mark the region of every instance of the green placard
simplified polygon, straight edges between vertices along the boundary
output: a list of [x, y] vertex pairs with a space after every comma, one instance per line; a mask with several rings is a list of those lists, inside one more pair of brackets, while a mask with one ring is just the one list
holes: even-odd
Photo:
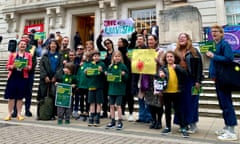
[[72, 88], [72, 86], [68, 84], [58, 83], [57, 86], [56, 90], [56, 94], [55, 105], [61, 107], [70, 108], [71, 104]]
[[208, 51], [215, 52], [216, 50], [215, 43], [212, 41], [208, 41], [204, 42], [199, 42], [200, 50], [201, 53], [206, 53]]
[[99, 68], [87, 68], [87, 76], [91, 76], [100, 75], [100, 73], [98, 69]]
[[106, 58], [107, 52], [105, 51], [100, 51], [100, 59], [103, 60]]
[[202, 88], [200, 87], [199, 89], [194, 86], [192, 88], [192, 95], [198, 95], [202, 92]]
[[112, 73], [108, 73], [107, 76], [107, 81], [110, 82], [121, 82], [122, 81], [122, 77], [121, 74], [116, 75]]
[[128, 56], [130, 58], [132, 58], [133, 50], [134, 49], [128, 49], [127, 57]]
[[34, 34], [34, 39], [37, 40], [42, 39], [42, 40], [46, 39], [46, 33], [44, 32], [39, 32]]
[[14, 64], [18, 69], [21, 69], [26, 67], [28, 63], [28, 60], [26, 59], [15, 59]]

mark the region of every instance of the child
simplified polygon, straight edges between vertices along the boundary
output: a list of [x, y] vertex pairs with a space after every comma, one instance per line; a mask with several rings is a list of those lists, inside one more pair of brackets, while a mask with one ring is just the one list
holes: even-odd
[[111, 128], [115, 127], [116, 124], [115, 119], [115, 109], [114, 105], [116, 104], [117, 105], [118, 117], [118, 123], [116, 127], [116, 129], [120, 130], [121, 129], [123, 128], [122, 117], [122, 110], [121, 108], [123, 96], [127, 95], [126, 94], [126, 84], [128, 77], [128, 71], [127, 67], [123, 64], [123, 60], [122, 55], [120, 51], [115, 51], [112, 56], [112, 59], [111, 64], [110, 64], [106, 73], [107, 75], [107, 79], [109, 83], [109, 87], [108, 91], [110, 107], [110, 112], [112, 121], [108, 124], [107, 124], [106, 128]]
[[88, 84], [87, 82], [89, 92], [88, 93], [88, 102], [90, 105], [90, 113], [89, 122], [88, 126], [98, 126], [100, 123], [100, 119], [101, 105], [104, 101], [103, 88], [105, 76], [104, 74], [106, 67], [105, 69], [105, 64], [101, 61], [100, 60], [100, 52], [96, 51], [92, 51], [91, 54], [91, 62], [90, 62], [85, 70], [85, 74], [87, 75], [88, 79]]
[[[88, 94], [88, 87], [87, 82], [88, 84], [88, 78], [85, 74], [84, 72], [86, 68], [89, 63], [89, 54], [86, 52], [84, 52], [84, 54], [82, 58], [79, 66], [80, 66], [77, 73], [76, 78], [77, 76], [77, 90], [75, 94], [75, 101], [74, 110], [77, 111], [78, 111], [79, 103], [80, 100], [80, 107], [81, 115], [79, 119], [82, 117], [83, 117], [83, 121], [86, 121], [88, 116], [89, 116], [89, 111]], [[78, 98], [80, 99], [77, 99]]]
[[[75, 78], [73, 74], [74, 69], [74, 65], [71, 63], [65, 63], [63, 70], [64, 73], [61, 80], [59, 82], [72, 85], [73, 89], [75, 86]], [[70, 124], [71, 106], [70, 108], [60, 107], [58, 105], [57, 110], [58, 120], [58, 124], [62, 124], [62, 121], [65, 117], [65, 124]], [[56, 82], [56, 86], [58, 83], [58, 82]]]
[[167, 80], [167, 87], [163, 92], [163, 97], [165, 108], [166, 128], [160, 133], [165, 134], [167, 134], [171, 132], [171, 113], [172, 103], [175, 113], [179, 118], [182, 136], [185, 137], [189, 137], [189, 136], [186, 130], [186, 126], [184, 123], [183, 112], [182, 114], [180, 110], [181, 92], [184, 88], [183, 86], [184, 76], [186, 76], [186, 71], [177, 64], [179, 60], [176, 54], [172, 51], [167, 51], [163, 58], [164, 64], [165, 64], [160, 70], [159, 74], [160, 78], [166, 78]]

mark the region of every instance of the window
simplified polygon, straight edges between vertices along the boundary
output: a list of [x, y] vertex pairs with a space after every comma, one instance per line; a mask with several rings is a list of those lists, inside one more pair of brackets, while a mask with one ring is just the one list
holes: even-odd
[[147, 29], [149, 31], [151, 27], [151, 23], [152, 21], [156, 21], [156, 9], [154, 8], [149, 8], [149, 9], [133, 10], [130, 11], [130, 15], [129, 17], [133, 18], [133, 19], [135, 22], [135, 28], [138, 29]]
[[26, 20], [25, 26], [28, 26], [38, 24], [44, 24], [44, 19], [32, 19], [30, 20]]
[[240, 1], [225, 1], [226, 15], [227, 19], [227, 23], [230, 25], [235, 25], [240, 24]]

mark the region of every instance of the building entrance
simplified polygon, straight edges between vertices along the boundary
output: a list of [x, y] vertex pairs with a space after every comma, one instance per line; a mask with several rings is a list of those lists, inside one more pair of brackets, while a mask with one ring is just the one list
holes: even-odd
[[93, 15], [89, 15], [87, 16], [77, 16], [77, 18], [76, 23], [77, 21], [76, 28], [77, 26], [76, 31], [77, 32], [79, 32], [82, 42], [83, 45], [85, 45], [85, 42], [89, 40], [94, 40], [94, 22], [95, 16]]

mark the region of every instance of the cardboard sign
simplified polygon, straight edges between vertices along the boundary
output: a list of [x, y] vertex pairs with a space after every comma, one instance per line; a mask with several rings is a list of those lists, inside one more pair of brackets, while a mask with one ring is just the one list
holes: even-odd
[[199, 42], [200, 50], [201, 53], [206, 53], [208, 51], [215, 52], [216, 50], [215, 43], [212, 41], [208, 41], [204, 42]]
[[133, 52], [132, 59], [131, 70], [132, 68], [132, 73], [145, 74], [149, 74], [153, 75], [156, 74], [156, 63], [155, 59], [157, 55], [157, 51], [156, 53], [155, 49], [134, 49]]
[[14, 64], [18, 69], [21, 69], [27, 67], [28, 61], [27, 59], [15, 59]]
[[68, 84], [58, 83], [56, 90], [56, 94], [55, 105], [61, 107], [70, 108], [71, 104], [72, 92], [72, 86]]
[[121, 74], [117, 74], [117, 75], [112, 73], [108, 73], [107, 76], [107, 81], [110, 82], [121, 82], [122, 81], [122, 77]]

